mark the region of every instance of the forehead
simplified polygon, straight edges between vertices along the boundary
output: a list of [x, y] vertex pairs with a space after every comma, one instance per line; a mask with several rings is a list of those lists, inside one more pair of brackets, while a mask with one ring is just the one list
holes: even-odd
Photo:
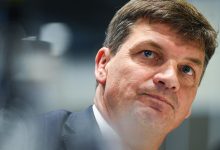
[[163, 23], [154, 21], [155, 22], [150, 21], [146, 18], [140, 18], [132, 25], [131, 25], [129, 29], [130, 33], [129, 35], [133, 33], [138, 28], [142, 28], [146, 30], [147, 30], [147, 28], [158, 32], [164, 35], [171, 36], [177, 39], [179, 39], [179, 42], [182, 42], [197, 46], [198, 47], [202, 50], [204, 50], [204, 47], [201, 42], [197, 39], [192, 39], [187, 36], [189, 34], [187, 33], [181, 33], [181, 31], [180, 31], [172, 25], [167, 23]]

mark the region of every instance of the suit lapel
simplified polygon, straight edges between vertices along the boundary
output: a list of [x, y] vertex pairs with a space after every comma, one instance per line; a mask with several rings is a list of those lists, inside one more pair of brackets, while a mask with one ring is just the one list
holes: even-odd
[[63, 143], [64, 141], [64, 146], [66, 150], [98, 150], [99, 148], [99, 143], [103, 143], [102, 142], [101, 134], [96, 121], [93, 113], [92, 106], [91, 106], [82, 112], [71, 113], [64, 125], [62, 133]]

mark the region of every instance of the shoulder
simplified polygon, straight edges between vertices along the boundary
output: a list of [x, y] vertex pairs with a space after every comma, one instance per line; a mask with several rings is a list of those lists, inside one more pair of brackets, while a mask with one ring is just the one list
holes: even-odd
[[32, 123], [32, 133], [34, 130], [35, 136], [36, 134], [35, 145], [38, 147], [35, 149], [49, 150], [53, 150], [62, 149], [58, 147], [62, 146], [61, 145], [61, 134], [63, 126], [65, 123], [65, 122], [69, 116], [72, 112], [64, 110], [55, 110], [57, 111], [53, 111], [38, 115], [34, 120]]
[[[43, 114], [40, 115], [37, 120], [36, 123], [38, 127], [37, 134], [38, 136], [37, 141], [37, 145], [41, 145], [41, 147], [37, 149], [50, 150], [58, 150], [65, 149], [65, 147], [67, 147], [72, 150], [74, 146], [76, 150], [77, 149], [83, 149], [83, 147], [88, 146], [86, 147], [91, 146], [91, 141], [93, 141], [99, 136], [100, 132], [94, 116], [93, 113], [92, 107], [91, 107], [79, 112], [72, 112], [64, 110], [59, 110], [53, 111]], [[80, 141], [83, 139], [83, 145]]]
[[72, 112], [65, 110], [55, 110], [57, 111], [53, 111], [42, 114], [37, 117], [36, 123], [38, 130], [42, 132], [41, 134], [46, 134], [46, 136], [51, 136], [49, 137], [56, 136], [60, 135], [60, 133], [64, 124], [68, 118], [71, 113], [72, 115]]
[[65, 123], [65, 121], [72, 112], [65, 110], [55, 110], [57, 111], [53, 111], [43, 114], [42, 113], [39, 117], [40, 120], [44, 122], [42, 123], [47, 123], [44, 125], [57, 124], [62, 124], [64, 121]]

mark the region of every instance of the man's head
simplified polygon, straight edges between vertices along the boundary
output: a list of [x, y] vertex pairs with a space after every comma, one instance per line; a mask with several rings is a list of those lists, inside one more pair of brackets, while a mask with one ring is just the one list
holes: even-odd
[[96, 92], [95, 103], [98, 108], [104, 117], [122, 138], [124, 142], [135, 149], [157, 149], [166, 135], [180, 124], [190, 113], [192, 103], [194, 99], [205, 68], [209, 60], [213, 54], [216, 46], [216, 33], [203, 16], [192, 6], [183, 1], [177, 0], [131, 0], [117, 12], [109, 26], [106, 39], [103, 47], [97, 52], [95, 73], [98, 84]]

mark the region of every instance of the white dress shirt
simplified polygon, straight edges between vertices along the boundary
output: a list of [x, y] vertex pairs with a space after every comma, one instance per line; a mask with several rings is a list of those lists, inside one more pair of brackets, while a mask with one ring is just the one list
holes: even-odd
[[96, 120], [101, 132], [104, 139], [104, 142], [105, 140], [107, 144], [109, 148], [109, 149], [114, 150], [121, 150], [121, 142], [120, 142], [121, 140], [119, 136], [111, 127], [103, 117], [95, 105], [93, 105], [93, 112]]

